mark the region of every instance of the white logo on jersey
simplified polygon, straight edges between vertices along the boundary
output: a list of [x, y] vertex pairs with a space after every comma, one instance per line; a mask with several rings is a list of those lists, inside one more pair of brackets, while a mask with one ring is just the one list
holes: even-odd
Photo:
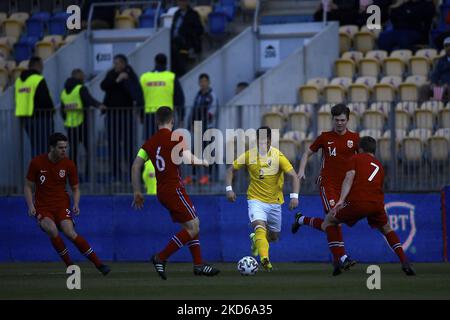
[[48, 171], [47, 170], [40, 170], [40, 173], [44, 173]]
[[348, 148], [352, 148], [353, 146], [353, 141], [352, 140], [348, 140], [347, 143]]
[[59, 176], [62, 178], [66, 177], [65, 176], [65, 169], [64, 171], [63, 169], [59, 171]]
[[335, 142], [328, 142], [328, 144], [333, 144]]

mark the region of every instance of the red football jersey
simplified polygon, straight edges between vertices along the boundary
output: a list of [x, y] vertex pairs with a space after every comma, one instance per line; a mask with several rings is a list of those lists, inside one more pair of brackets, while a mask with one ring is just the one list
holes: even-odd
[[348, 130], [344, 135], [340, 135], [334, 131], [323, 132], [310, 146], [310, 151], [317, 152], [320, 148], [322, 151], [322, 167], [320, 175], [321, 183], [325, 185], [328, 184], [340, 189], [346, 172], [345, 168], [346, 168], [348, 159], [358, 152], [359, 134]]
[[157, 193], [166, 189], [174, 189], [184, 187], [179, 170], [179, 165], [172, 162], [172, 151], [176, 145], [183, 142], [181, 135], [178, 141], [171, 141], [172, 132], [168, 129], [164, 128], [161, 129], [143, 144], [142, 149], [145, 150], [148, 156], [154, 165], [157, 182]]
[[383, 203], [384, 201], [383, 185], [384, 181], [384, 170], [380, 162], [374, 157], [366, 153], [354, 155], [347, 164], [347, 171], [355, 170], [355, 175], [352, 187], [347, 199], [349, 201], [369, 201]]
[[30, 161], [27, 177], [28, 180], [35, 183], [35, 207], [38, 208], [48, 207], [57, 208], [69, 208], [70, 203], [70, 199], [66, 189], [67, 178], [71, 186], [78, 185], [78, 179], [76, 165], [72, 160], [65, 158], [55, 163], [49, 160], [47, 152], [34, 158]]

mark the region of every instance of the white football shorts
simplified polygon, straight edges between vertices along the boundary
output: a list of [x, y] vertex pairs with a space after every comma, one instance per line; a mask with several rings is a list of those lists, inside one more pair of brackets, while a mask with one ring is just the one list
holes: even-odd
[[248, 201], [248, 211], [250, 222], [257, 220], [261, 220], [266, 222], [268, 229], [273, 232], [281, 232], [281, 224], [282, 220], [281, 209], [281, 204], [270, 204], [262, 202], [258, 200], [253, 199]]

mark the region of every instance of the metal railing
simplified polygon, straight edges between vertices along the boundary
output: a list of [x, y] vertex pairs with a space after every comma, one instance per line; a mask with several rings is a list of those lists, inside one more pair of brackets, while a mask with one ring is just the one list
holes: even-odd
[[[142, 112], [142, 108], [111, 108], [102, 114], [98, 109], [92, 108], [84, 110], [84, 124], [74, 128], [69, 128], [64, 125], [64, 114], [60, 111], [36, 111], [32, 118], [16, 118], [13, 110], [0, 110], [0, 123], [2, 130], [0, 137], [0, 150], [4, 151], [4, 155], [0, 158], [0, 167], [2, 171], [0, 178], [0, 195], [22, 194], [24, 180], [30, 159], [36, 155], [47, 151], [47, 139], [50, 133], [57, 131], [67, 134], [69, 141], [69, 156], [77, 163], [81, 189], [84, 194], [111, 194], [131, 192], [130, 173], [131, 165], [140, 147], [155, 129], [152, 123], [153, 119]], [[290, 136], [293, 141], [280, 140], [279, 147], [297, 170], [301, 156], [320, 132], [331, 128], [331, 116], [327, 119], [324, 113], [319, 112], [319, 105], [312, 105], [296, 115], [304, 114], [307, 120], [303, 122], [294, 118], [297, 105], [246, 105], [244, 106], [220, 106], [212, 119], [203, 109], [194, 109], [194, 114], [187, 114], [177, 127], [183, 127], [193, 134], [192, 120], [203, 120], [200, 131], [201, 135], [209, 128], [218, 128], [225, 138], [227, 129], [248, 128], [257, 128], [265, 122], [274, 129], [279, 129], [281, 138], [289, 131], [304, 132], [299, 136]], [[385, 191], [394, 192], [438, 191], [445, 185], [450, 184], [450, 164], [448, 154], [437, 158], [427, 139], [411, 139], [411, 143], [396, 139], [396, 116], [395, 107], [392, 103], [386, 113], [382, 134], [387, 130], [393, 133], [389, 138], [378, 139], [377, 155], [385, 169]], [[181, 172], [184, 179], [192, 177], [187, 185], [188, 192], [201, 194], [222, 193], [224, 189], [224, 178], [227, 164], [214, 164], [209, 168], [194, 168], [188, 165], [181, 165]], [[308, 163], [307, 172], [307, 180], [302, 183], [302, 193], [314, 193], [318, 191], [316, 180], [320, 170], [321, 161], [320, 154], [315, 154]], [[246, 170], [242, 170], [236, 176], [234, 188], [238, 193], [245, 193], [248, 183]], [[223, 143], [223, 163], [229, 151], [234, 150], [233, 160], [238, 156], [236, 147], [231, 140], [224, 138]], [[356, 125], [352, 122], [351, 127], [359, 132], [371, 125], [360, 115]], [[208, 142], [199, 142], [200, 158]], [[276, 120], [267, 120], [264, 115], [272, 111]], [[285, 190], [289, 190], [290, 180], [286, 179]], [[194, 153], [193, 143], [195, 136], [191, 140], [191, 146]], [[413, 123], [409, 129], [415, 128]]]

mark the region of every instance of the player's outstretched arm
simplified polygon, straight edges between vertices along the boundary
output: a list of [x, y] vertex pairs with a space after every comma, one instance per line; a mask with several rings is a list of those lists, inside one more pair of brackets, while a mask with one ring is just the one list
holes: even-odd
[[313, 154], [314, 153], [312, 150], [308, 149], [307, 150], [303, 155], [301, 159], [300, 166], [298, 173], [298, 179], [300, 180], [300, 184], [302, 179], [306, 179], [305, 172], [307, 164], [309, 159]]
[[134, 198], [132, 205], [135, 209], [141, 209], [143, 206], [144, 202], [144, 198], [141, 192], [140, 177], [143, 166], [145, 162], [144, 158], [143, 160], [140, 156], [137, 156], [134, 161], [132, 166], [131, 173], [131, 177], [133, 190]]
[[208, 162], [204, 159], [202, 160], [198, 158], [193, 154], [192, 154], [191, 150], [185, 149], [187, 150], [183, 150], [183, 161], [186, 165], [186, 163], [193, 165], [202, 166], [208, 167], [209, 166]]
[[73, 197], [73, 203], [74, 201], [73, 208], [73, 212], [75, 215], [79, 215], [80, 213], [79, 207], [80, 197], [80, 193], [79, 184], [71, 186]]
[[33, 189], [34, 183], [30, 181], [27, 179], [25, 179], [24, 190], [24, 194], [25, 198], [28, 208], [28, 213], [30, 216], [34, 216], [36, 214], [36, 210], [33, 201]]
[[294, 169], [293, 169], [286, 173], [292, 178], [292, 182], [293, 190], [291, 194], [290, 195], [290, 200], [289, 209], [292, 210], [298, 207], [299, 201], [298, 196], [299, 198], [300, 186], [300, 180], [297, 175]]
[[234, 175], [234, 171], [236, 171], [233, 166], [232, 164], [227, 170], [226, 177], [225, 176], [226, 186], [226, 195], [227, 199], [231, 202], [235, 202], [236, 198], [236, 196], [233, 190], [232, 189], [232, 184]]
[[355, 174], [355, 170], [349, 170], [351, 171], [347, 171], [345, 178], [342, 184], [341, 193], [339, 200], [336, 204], [332, 211], [332, 215], [333, 215], [343, 206], [344, 202], [350, 191], [354, 180]]

